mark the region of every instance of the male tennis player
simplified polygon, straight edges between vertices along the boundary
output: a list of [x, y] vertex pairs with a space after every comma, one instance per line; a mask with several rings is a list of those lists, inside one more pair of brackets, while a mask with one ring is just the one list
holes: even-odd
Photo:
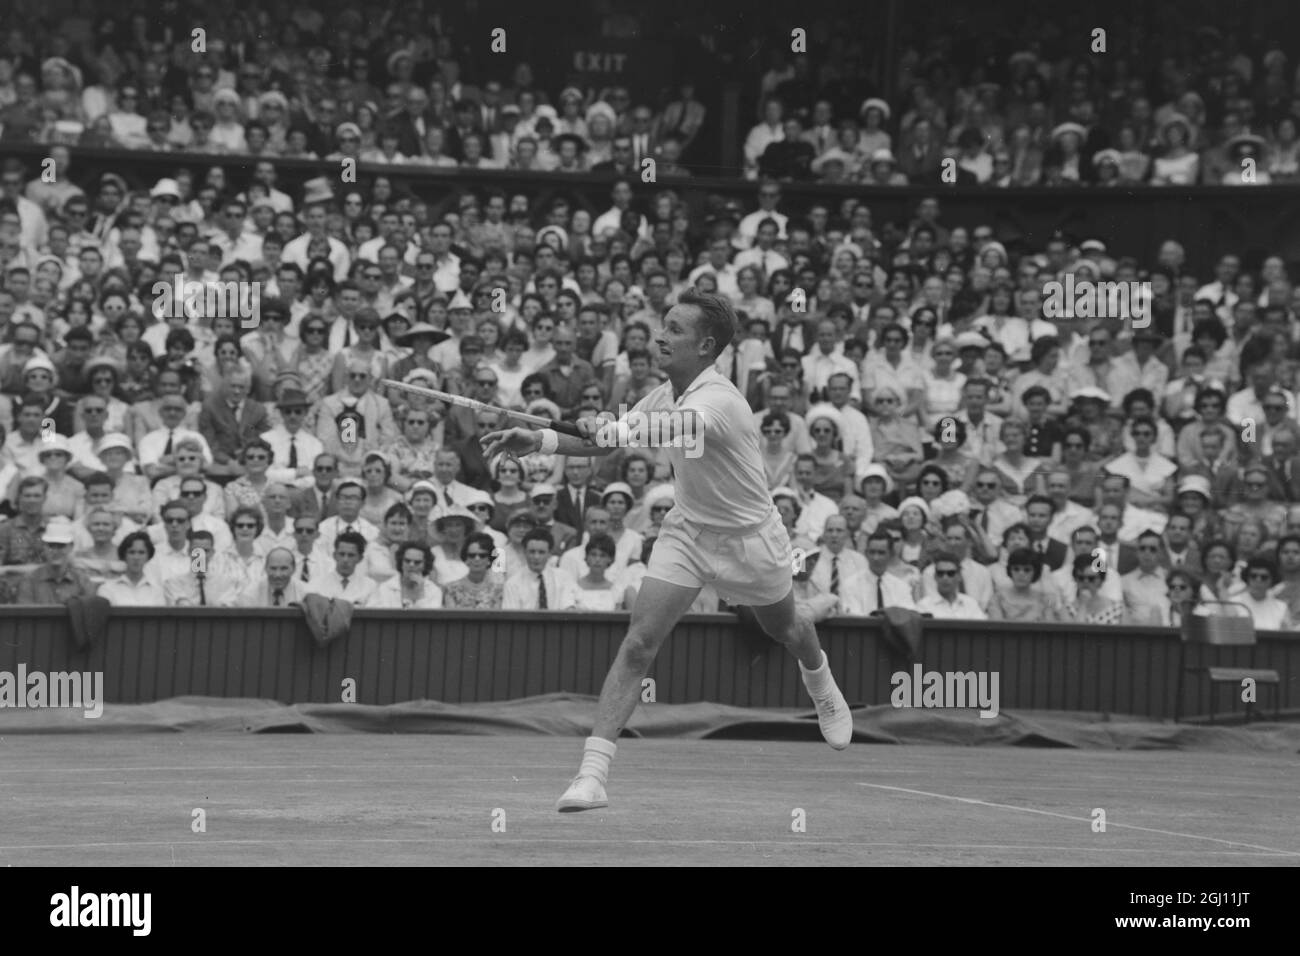
[[561, 813], [608, 806], [605, 785], [617, 738], [637, 705], [644, 679], [662, 643], [707, 583], [732, 604], [751, 606], [760, 626], [798, 659], [805, 684], [815, 704], [822, 734], [833, 749], [846, 749], [852, 738], [852, 715], [831, 674], [810, 617], [797, 616], [792, 588], [792, 548], [768, 490], [752, 411], [734, 384], [715, 370], [713, 363], [737, 333], [737, 315], [725, 297], [686, 291], [667, 315], [655, 343], [660, 351], [659, 367], [670, 379], [646, 395], [624, 419], [616, 422], [580, 421], [584, 438], [519, 428], [493, 432], [481, 438], [488, 458], [501, 452], [601, 456], [630, 440], [628, 420], [639, 421], [637, 413], [679, 423], [668, 435], [660, 426], [657, 444], [667, 448], [675, 476], [676, 504], [664, 521], [631, 616], [629, 630], [603, 686], [593, 733], [586, 741], [580, 770], [556, 806]]

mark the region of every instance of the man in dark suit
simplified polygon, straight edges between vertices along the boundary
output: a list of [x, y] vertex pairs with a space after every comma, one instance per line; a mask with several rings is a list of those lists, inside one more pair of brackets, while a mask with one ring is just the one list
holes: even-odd
[[317, 456], [313, 463], [313, 472], [314, 484], [306, 488], [295, 489], [291, 497], [290, 514], [294, 517], [315, 517], [319, 521], [335, 515], [337, 511], [334, 491], [338, 480], [338, 461], [330, 454], [324, 453]]
[[208, 469], [208, 474], [218, 481], [227, 480], [244, 473], [238, 462], [239, 453], [245, 445], [272, 427], [265, 405], [248, 397], [251, 384], [251, 372], [238, 368], [226, 377], [225, 387], [212, 395], [202, 406], [199, 416], [199, 431], [207, 441], [213, 455], [213, 463]]
[[1055, 511], [1055, 506], [1050, 498], [1040, 495], [1034, 495], [1029, 498], [1025, 505], [1026, 523], [1030, 531], [1030, 548], [1041, 555], [1046, 566], [1054, 572], [1063, 566], [1069, 556], [1069, 547], [1064, 543], [1048, 536], [1047, 531]]
[[421, 88], [412, 86], [406, 93], [403, 110], [388, 120], [388, 126], [397, 132], [399, 151], [409, 157], [417, 157], [423, 155], [423, 145], [426, 132], [431, 128], [442, 126], [442, 121], [435, 115], [428, 111], [428, 96]]
[[492, 491], [492, 475], [489, 463], [483, 454], [483, 450], [479, 441], [480, 437], [500, 427], [500, 417], [495, 411], [487, 410], [474, 413], [475, 432], [467, 436], [460, 442], [452, 446], [459, 454], [461, 467], [459, 475], [459, 479], [462, 483], [484, 491]]
[[559, 489], [555, 516], [557, 521], [575, 528], [585, 527], [584, 518], [587, 509], [601, 506], [601, 494], [591, 484], [593, 472], [591, 459], [587, 458], [572, 457], [567, 459], [564, 470], [565, 483]]
[[1300, 502], [1300, 463], [1297, 459], [1297, 440], [1295, 432], [1289, 429], [1278, 429], [1272, 436], [1272, 449], [1270, 454], [1263, 457], [1262, 464], [1268, 470], [1270, 486], [1268, 496], [1269, 500], [1291, 503]]
[[1124, 575], [1138, 567], [1138, 561], [1136, 547], [1118, 542], [1118, 534], [1123, 522], [1123, 510], [1120, 505], [1113, 503], [1105, 503], [1097, 511], [1097, 522], [1099, 534], [1098, 547], [1105, 552], [1105, 566], [1108, 570]]
[[1163, 546], [1160, 558], [1162, 566], [1167, 570], [1184, 570], [1200, 577], [1203, 573], [1203, 565], [1199, 546], [1192, 535], [1192, 521], [1190, 517], [1177, 512], [1169, 517], [1162, 540]]

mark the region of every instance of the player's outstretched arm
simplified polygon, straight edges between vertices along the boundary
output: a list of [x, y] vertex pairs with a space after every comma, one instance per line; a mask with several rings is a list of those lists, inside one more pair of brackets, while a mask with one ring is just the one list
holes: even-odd
[[[542, 431], [517, 427], [488, 433], [481, 439], [485, 458], [490, 459], [497, 454], [505, 452], [523, 456], [540, 451], [542, 443]], [[558, 443], [554, 453], [572, 457], [601, 457], [613, 452], [614, 446], [602, 446], [596, 442], [595, 434], [603, 422], [592, 419], [583, 419], [575, 423], [583, 434], [582, 438], [561, 434], [557, 435]]]

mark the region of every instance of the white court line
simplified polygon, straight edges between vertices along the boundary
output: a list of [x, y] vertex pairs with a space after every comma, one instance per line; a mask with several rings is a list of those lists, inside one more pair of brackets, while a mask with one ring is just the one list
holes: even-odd
[[[1092, 823], [1092, 817], [1077, 817], [1053, 811], [990, 802], [974, 798], [967, 798], [944, 794], [891, 786], [859, 782], [859, 786], [938, 798], [969, 804], [1050, 816], [1077, 822]], [[1107, 826], [1190, 839], [1214, 842], [1229, 846], [1244, 847], [1263, 851], [1277, 855], [1300, 857], [1300, 852], [1286, 850], [1211, 837], [1113, 822], [1107, 819]]]
[[[367, 838], [304, 840], [284, 839], [249, 839], [199, 840], [191, 842], [155, 841], [0, 846], [0, 851], [122, 849], [161, 847], [201, 848], [206, 846], [227, 845], [274, 847], [287, 845], [297, 847], [384, 844], [451, 844], [474, 845], [490, 842], [495, 846], [519, 844], [559, 844], [575, 847], [590, 845], [708, 846], [897, 848], [906, 849], [1024, 851], [1063, 851], [1068, 852], [1150, 854], [1150, 847], [1116, 849], [1094, 846], [1017, 845], [995, 844], [930, 844], [852, 841], [811, 841], [793, 836], [785, 840], [724, 840], [648, 839], [532, 838], [504, 837], [487, 839], [440, 837], [408, 838]], [[1219, 849], [1216, 854], [1256, 858], [1257, 854]], [[1161, 850], [1166, 853], [1188, 854], [1204, 852], [1190, 850]]]

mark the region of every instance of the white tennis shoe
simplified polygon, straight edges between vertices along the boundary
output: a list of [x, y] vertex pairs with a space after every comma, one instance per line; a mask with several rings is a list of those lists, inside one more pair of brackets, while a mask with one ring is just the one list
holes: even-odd
[[593, 776], [580, 774], [573, 779], [568, 788], [555, 805], [558, 812], [573, 812], [608, 807], [608, 802], [605, 787]]
[[846, 749], [852, 741], [853, 729], [852, 715], [845, 699], [838, 687], [832, 679], [828, 695], [820, 699], [813, 698], [822, 735], [829, 745], [836, 750]]

